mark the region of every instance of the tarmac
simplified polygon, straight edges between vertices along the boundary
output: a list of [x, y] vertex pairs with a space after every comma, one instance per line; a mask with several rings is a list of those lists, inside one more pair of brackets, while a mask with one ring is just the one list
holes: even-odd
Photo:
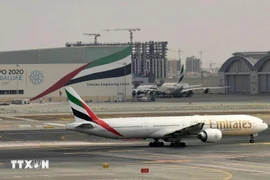
[[[97, 113], [114, 113], [123, 112], [127, 113], [134, 112], [147, 112], [158, 111], [162, 112], [175, 111], [183, 112], [188, 111], [202, 111], [227, 110], [227, 111], [234, 110], [270, 110], [270, 100], [269, 96], [255, 96], [247, 95], [243, 96], [229, 95], [194, 95], [193, 97], [185, 98], [164, 98], [156, 99], [156, 102], [92, 102], [88, 105]], [[71, 114], [71, 110], [68, 102], [61, 102], [57, 103], [49, 103], [39, 104], [35, 103], [27, 105], [16, 105], [4, 106], [0, 107], [0, 112], [1, 116], [7, 115], [48, 114], [62, 113]]]
[[[71, 131], [61, 130], [52, 130], [0, 131], [0, 175], [1, 179], [36, 179], [45, 180], [50, 179], [63, 180], [61, 179], [69, 180], [74, 179], [79, 180], [84, 179], [99, 180], [103, 179], [108, 180], [116, 179], [121, 180], [133, 180], [143, 179], [147, 180], [180, 179], [215, 179], [226, 180], [230, 179], [241, 180], [265, 180], [269, 179], [270, 173], [270, 156], [269, 147], [270, 131], [269, 129], [257, 136], [254, 144], [249, 143], [249, 136], [225, 137], [219, 142], [208, 144], [196, 139], [186, 139], [187, 148], [177, 148], [168, 146], [155, 148], [148, 146], [148, 140], [114, 140], [91, 136]], [[10, 160], [49, 160], [49, 169], [12, 169]], [[150, 171], [147, 173], [141, 173], [141, 168], [146, 168]], [[103, 168], [104, 163], [109, 165], [109, 168]]]
[[[150, 140], [131, 139], [127, 140], [114, 140], [92, 136], [62, 129], [44, 129], [43, 122], [49, 122], [65, 124], [75, 120], [66, 116], [70, 110], [68, 103], [56, 103], [54, 104], [46, 104], [16, 105], [8, 107], [0, 107], [0, 179], [34, 179], [45, 180], [49, 179], [64, 180], [74, 179], [79, 180], [137, 180], [141, 179], [148, 180], [183, 180], [207, 179], [227, 180], [231, 179], [240, 180], [268, 180], [270, 176], [270, 128], [256, 136], [254, 144], [249, 143], [249, 136], [223, 137], [219, 143], [204, 143], [197, 139], [185, 139], [187, 147], [183, 148], [170, 147], [168, 142], [165, 147], [152, 148], [147, 146]], [[90, 103], [92, 109], [98, 113], [111, 114], [120, 110], [124, 113], [129, 114], [131, 109], [140, 114], [142, 110], [149, 113], [155, 113], [155, 111], [163, 111], [172, 114], [178, 112], [185, 113], [189, 111], [194, 114], [198, 112], [203, 113], [224, 111], [224, 114], [239, 113], [250, 113], [264, 120], [270, 125], [270, 110], [268, 114], [270, 106], [270, 96], [253, 96], [213, 95], [195, 95], [190, 98], [179, 98], [157, 99], [158, 102], [140, 102], [130, 103], [126, 102], [112, 103]], [[49, 169], [12, 169], [11, 160], [49, 160]], [[61, 115], [65, 118], [53, 119], [48, 118], [44, 119], [44, 114], [48, 117], [56, 114]], [[148, 169], [149, 173], [141, 173], [142, 168]], [[103, 165], [110, 165], [105, 169]]]

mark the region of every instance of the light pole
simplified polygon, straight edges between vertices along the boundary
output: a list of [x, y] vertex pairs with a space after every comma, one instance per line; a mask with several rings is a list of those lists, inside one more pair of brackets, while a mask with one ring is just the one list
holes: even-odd
[[204, 73], [202, 69], [202, 55], [203, 51], [199, 51], [200, 57], [200, 64], [201, 78], [201, 83], [203, 86], [203, 73]]
[[[16, 73], [17, 78], [16, 76], [17, 82], [17, 92], [16, 90], [17, 100], [18, 98], [19, 91], [18, 88], [18, 75]], [[18, 72], [18, 69], [19, 65], [17, 63], [16, 66], [17, 71], [15, 72]]]
[[124, 65], [124, 69], [125, 81], [125, 102], [126, 100], [126, 62], [124, 62], [123, 65]]

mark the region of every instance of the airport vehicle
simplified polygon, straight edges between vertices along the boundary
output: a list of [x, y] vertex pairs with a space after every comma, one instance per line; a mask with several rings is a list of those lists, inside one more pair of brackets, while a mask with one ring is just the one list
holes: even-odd
[[66, 125], [64, 124], [45, 123], [44, 124], [65, 126], [66, 129], [97, 136], [116, 139], [141, 138], [145, 139], [150, 138], [155, 140], [149, 143], [150, 147], [164, 146], [164, 142], [159, 141], [160, 139], [166, 142], [171, 142], [170, 146], [176, 147], [185, 146], [185, 142], [180, 141], [184, 138], [193, 137], [200, 139], [202, 142], [209, 143], [219, 142], [223, 136], [229, 135], [233, 136], [238, 135], [250, 135], [250, 143], [254, 143], [254, 137], [259, 133], [267, 129], [269, 126], [260, 119], [256, 117], [245, 115], [222, 115], [200, 116], [197, 115], [193, 116], [183, 116], [161, 117], [136, 117], [120, 118], [100, 119], [81, 98], [72, 87], [66, 87], [65, 89], [73, 114], [75, 118], [75, 122]]
[[194, 94], [194, 91], [201, 91], [205, 93], [206, 94], [208, 94], [210, 89], [216, 89], [229, 88], [229, 86], [206, 87], [202, 87], [202, 85], [201, 84], [193, 85], [187, 85], [183, 83], [184, 75], [184, 65], [182, 65], [180, 72], [180, 77], [177, 83], [166, 83], [162, 84], [159, 88], [156, 84], [152, 85], [149, 86], [149, 85], [140, 86], [133, 90], [132, 94], [134, 95], [138, 95], [155, 94], [161, 96], [168, 97], [178, 97], [182, 96], [189, 97], [193, 94]]

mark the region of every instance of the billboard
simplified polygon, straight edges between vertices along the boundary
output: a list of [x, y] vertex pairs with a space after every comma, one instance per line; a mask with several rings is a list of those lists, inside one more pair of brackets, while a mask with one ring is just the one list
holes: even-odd
[[1, 95], [25, 97], [34, 100], [45, 97], [56, 97], [62, 94], [64, 86], [72, 86], [81, 96], [94, 97], [99, 96], [100, 98], [105, 97], [116, 96], [120, 93], [124, 94], [127, 96], [131, 96], [132, 89], [131, 64], [131, 48], [129, 47], [114, 53], [94, 60], [90, 60], [86, 63], [39, 64], [2, 64], [0, 70], [0, 93]]

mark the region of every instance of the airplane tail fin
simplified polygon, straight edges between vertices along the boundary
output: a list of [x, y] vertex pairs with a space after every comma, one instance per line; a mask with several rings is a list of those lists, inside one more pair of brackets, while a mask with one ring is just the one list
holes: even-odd
[[181, 84], [183, 80], [184, 76], [184, 65], [182, 65], [181, 68], [180, 73], [180, 77], [178, 83], [179, 84]]
[[65, 87], [65, 91], [67, 95], [68, 100], [70, 105], [76, 122], [86, 122], [84, 121], [94, 122], [94, 123], [100, 119], [97, 116], [91, 109], [81, 98], [72, 87]]
[[[80, 124], [79, 126], [88, 126], [93, 123], [100, 126], [118, 136], [122, 136], [121, 134], [104, 121], [98, 118], [97, 116], [92, 110], [81, 98], [75, 91], [72, 87], [65, 87], [65, 89], [71, 108], [76, 121], [75, 124]], [[71, 129], [74, 127], [72, 124], [70, 129]], [[91, 123], [86, 123], [89, 122]]]

